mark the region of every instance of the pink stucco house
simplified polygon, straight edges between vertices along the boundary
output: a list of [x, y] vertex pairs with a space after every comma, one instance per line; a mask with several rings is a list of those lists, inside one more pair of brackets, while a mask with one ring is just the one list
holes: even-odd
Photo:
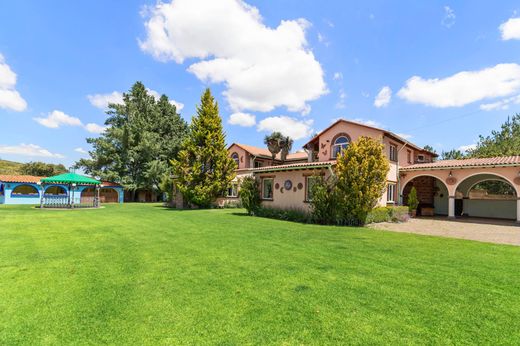
[[[437, 154], [428, 151], [387, 130], [365, 125], [357, 122], [340, 119], [318, 134], [303, 146], [303, 150], [289, 155], [283, 164], [278, 156], [273, 160], [268, 149], [235, 143], [231, 144], [228, 149], [229, 155], [238, 163], [237, 175], [225, 198], [218, 202], [223, 203], [238, 198], [239, 183], [243, 177], [252, 175], [260, 179], [262, 204], [270, 207], [309, 210], [309, 188], [316, 173], [327, 175], [334, 174], [336, 156], [353, 141], [363, 135], [380, 140], [390, 164], [390, 168], [387, 178], [387, 189], [378, 202], [380, 206], [405, 204], [409, 192], [412, 186], [416, 187], [420, 203], [419, 212], [425, 215], [446, 215], [452, 217], [464, 215], [479, 217], [488, 217], [520, 220], [520, 201], [517, 197], [520, 190], [520, 156], [479, 159], [436, 161]], [[510, 185], [512, 193], [504, 196], [493, 196], [480, 194], [473, 189], [477, 183], [489, 180], [498, 180]]]

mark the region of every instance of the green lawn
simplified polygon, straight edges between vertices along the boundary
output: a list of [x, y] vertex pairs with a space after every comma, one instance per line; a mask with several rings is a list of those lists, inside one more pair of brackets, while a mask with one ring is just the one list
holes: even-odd
[[236, 344], [407, 344], [520, 343], [520, 247], [509, 246], [378, 231], [360, 228], [342, 228], [307, 225], [243, 216], [240, 210], [177, 211], [165, 209], [157, 205], [129, 204], [124, 206], [110, 205], [98, 210], [39, 210], [24, 206], [0, 206], [0, 345], [25, 344]]

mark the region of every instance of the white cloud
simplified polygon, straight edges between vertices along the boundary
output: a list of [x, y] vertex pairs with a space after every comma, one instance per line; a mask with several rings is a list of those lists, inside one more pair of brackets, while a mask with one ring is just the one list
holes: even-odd
[[339, 99], [335, 107], [338, 109], [344, 109], [346, 106], [346, 101], [347, 95], [343, 88], [342, 87], [339, 91]]
[[150, 15], [145, 23], [146, 39], [139, 42], [141, 49], [161, 61], [174, 61], [180, 64], [189, 58], [200, 59], [188, 67], [188, 71], [204, 82], [225, 84], [226, 89], [223, 94], [234, 112], [249, 110], [266, 112], [278, 107], [285, 107], [290, 111], [309, 111], [308, 102], [318, 98], [327, 92], [322, 68], [307, 45], [306, 28], [311, 24], [304, 19], [284, 20], [275, 28], [270, 28], [263, 23], [258, 9], [239, 0], [177, 0], [170, 3], [159, 3], [148, 11]]
[[376, 96], [374, 102], [374, 106], [378, 108], [382, 107], [386, 107], [390, 102], [391, 101], [392, 91], [390, 87], [386, 86], [382, 87], [378, 94]]
[[277, 131], [296, 140], [308, 137], [312, 134], [313, 128], [312, 130], [313, 121], [312, 119], [300, 121], [298, 119], [286, 116], [274, 116], [263, 119], [259, 123], [257, 129], [258, 131], [271, 132]]
[[469, 145], [464, 145], [459, 147], [458, 150], [463, 151], [461, 152], [466, 152], [468, 151], [473, 150], [478, 146], [475, 144], [471, 144]]
[[333, 76], [333, 80], [343, 80], [343, 74], [340, 72], [335, 72]]
[[76, 148], [75, 147], [74, 151], [79, 153], [82, 154], [88, 154], [88, 151], [80, 147]]
[[230, 117], [228, 121], [229, 124], [241, 126], [246, 127], [251, 127], [255, 125], [256, 123], [256, 117], [253, 115], [246, 113], [238, 112], [230, 115]]
[[27, 107], [27, 103], [15, 89], [16, 84], [17, 80], [17, 75], [11, 70], [10, 66], [6, 63], [2, 54], [0, 54], [0, 108], [8, 109], [20, 112], [20, 111], [24, 111]]
[[37, 157], [45, 157], [60, 158], [64, 158], [64, 156], [60, 154], [52, 153], [48, 150], [34, 144], [26, 144], [22, 143], [22, 144], [15, 146], [0, 145], [0, 154], [8, 154], [28, 156]]
[[99, 134], [105, 131], [106, 129], [106, 127], [93, 123], [89, 123], [84, 126], [84, 127], [88, 132], [93, 133]]
[[372, 120], [368, 120], [360, 118], [355, 118], [357, 119], [353, 119], [352, 121], [369, 126], [374, 127], [380, 128], [384, 128], [384, 126], [380, 123], [376, 121]]
[[398, 136], [402, 138], [407, 140], [413, 138], [413, 135], [402, 133], [397, 133], [397, 137]]
[[509, 40], [513, 39], [520, 40], [520, 17], [516, 17], [518, 18], [511, 18], [507, 21], [501, 24], [499, 28], [499, 29], [501, 33], [502, 40]]
[[55, 110], [48, 114], [46, 118], [40, 117], [32, 118], [37, 122], [43, 126], [50, 128], [58, 128], [62, 126], [62, 125], [67, 126], [82, 126], [81, 119], [68, 115], [63, 112], [58, 110]]
[[520, 65], [513, 63], [507, 64], [499, 64], [495, 66], [476, 71], [464, 71], [443, 79], [424, 79], [418, 76], [414, 76], [407, 81], [405, 86], [399, 90], [398, 96], [410, 102], [417, 103], [440, 108], [453, 107], [461, 107], [474, 102], [490, 98], [502, 97], [510, 95], [516, 92], [520, 91]]
[[510, 105], [513, 104], [520, 104], [520, 95], [518, 95], [511, 97], [507, 98], [491, 103], [484, 104], [480, 105], [480, 109], [485, 111], [498, 110], [505, 110], [509, 109]]
[[317, 35], [318, 42], [322, 43], [324, 46], [328, 47], [330, 44], [330, 42], [323, 34], [319, 33]]
[[[116, 91], [111, 92], [113, 93], [87, 95], [87, 98], [93, 106], [103, 110], [107, 110], [109, 103], [118, 104], [123, 104], [123, 93]], [[170, 103], [175, 106], [178, 112], [184, 108], [184, 104], [180, 102], [170, 99]], [[161, 97], [160, 93], [154, 90], [147, 88], [148, 93], [153, 96], [157, 101]]]
[[444, 16], [441, 22], [442, 25], [447, 28], [451, 28], [455, 23], [456, 16], [454, 10], [448, 6], [444, 6]]
[[116, 104], [122, 104], [123, 102], [123, 94], [119, 92], [115, 91], [114, 92], [106, 94], [101, 94], [87, 95], [87, 98], [92, 105], [103, 110], [107, 109], [109, 104], [111, 103]]

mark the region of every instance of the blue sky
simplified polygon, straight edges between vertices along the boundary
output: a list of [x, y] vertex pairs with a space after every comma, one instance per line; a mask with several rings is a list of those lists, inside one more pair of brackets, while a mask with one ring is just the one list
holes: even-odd
[[520, 109], [520, 4], [516, 1], [402, 1], [324, 2], [295, 0], [239, 2], [235, 1], [177, 0], [160, 4], [154, 1], [141, 0], [120, 2], [94, 1], [55, 1], [50, 4], [39, 1], [13, 1], [0, 3], [0, 158], [25, 162], [35, 160], [72, 164], [90, 149], [84, 139], [102, 132], [105, 117], [103, 104], [108, 100], [116, 101], [138, 79], [156, 93], [164, 93], [182, 107], [181, 114], [189, 121], [204, 88], [210, 86], [219, 103], [228, 141], [262, 146], [263, 136], [271, 130], [280, 130], [295, 138], [295, 148], [300, 147], [309, 137], [340, 117], [369, 123], [404, 135], [419, 146], [430, 144], [440, 151], [476, 144], [479, 134], [487, 134]]

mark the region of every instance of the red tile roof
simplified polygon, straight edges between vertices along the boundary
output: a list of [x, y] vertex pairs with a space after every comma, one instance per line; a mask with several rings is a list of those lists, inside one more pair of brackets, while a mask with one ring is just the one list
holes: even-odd
[[43, 177], [34, 176], [26, 175], [0, 175], [0, 181], [3, 182], [8, 182], [27, 183], [38, 183]]
[[[228, 149], [234, 144], [255, 156], [259, 156], [267, 158], [272, 158], [271, 152], [266, 148], [257, 147], [249, 145], [237, 143], [233, 143]], [[306, 152], [297, 152], [288, 154], [286, 160], [300, 160], [307, 159], [308, 156]], [[279, 153], [276, 157], [277, 160], [280, 160], [281, 154]]]
[[102, 185], [105, 187], [121, 187], [121, 185], [117, 183], [113, 182], [106, 181], [102, 181]]
[[504, 157], [476, 158], [453, 160], [442, 160], [431, 163], [416, 164], [400, 168], [399, 171], [409, 171], [427, 169], [439, 169], [462, 168], [498, 166], [520, 166], [520, 156], [506, 156]]
[[251, 169], [251, 172], [258, 173], [266, 172], [281, 171], [297, 170], [306, 169], [310, 169], [320, 167], [332, 166], [336, 164], [335, 159], [330, 161], [312, 162], [306, 162], [289, 164], [270, 166]]

